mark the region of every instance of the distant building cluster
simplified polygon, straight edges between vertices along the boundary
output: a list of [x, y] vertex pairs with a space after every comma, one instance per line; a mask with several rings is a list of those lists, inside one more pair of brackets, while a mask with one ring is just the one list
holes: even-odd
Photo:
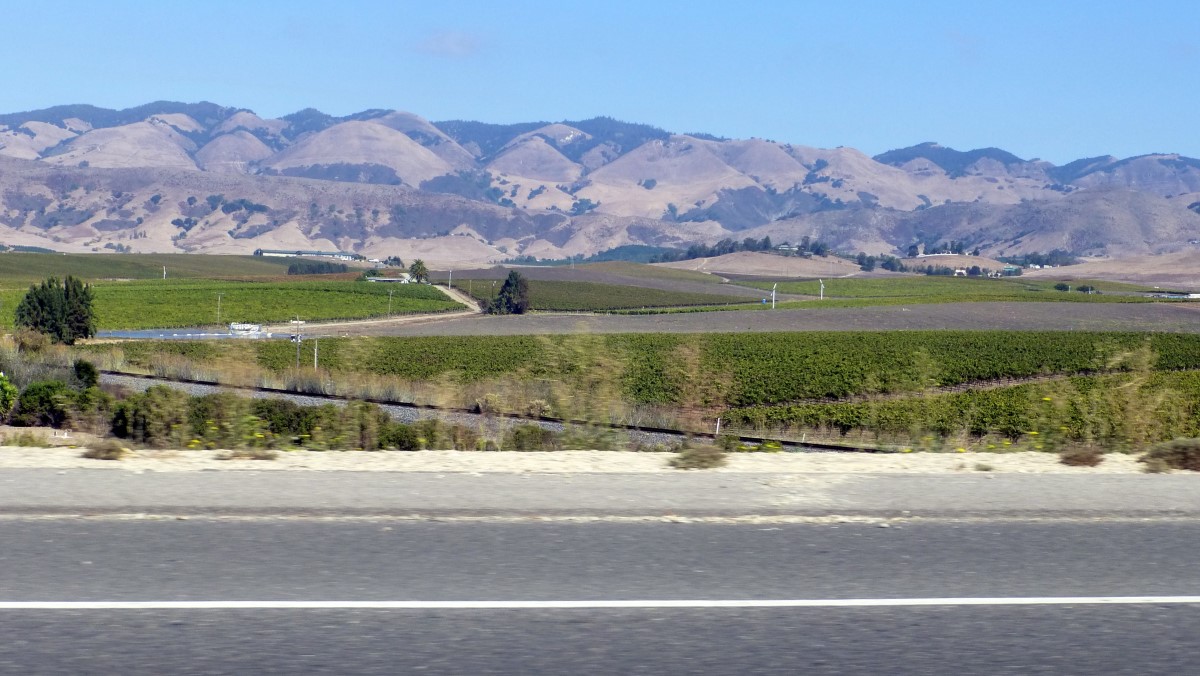
[[254, 256], [273, 257], [307, 257], [326, 258], [345, 261], [365, 260], [365, 257], [358, 254], [337, 251], [293, 250], [256, 249], [253, 254]]

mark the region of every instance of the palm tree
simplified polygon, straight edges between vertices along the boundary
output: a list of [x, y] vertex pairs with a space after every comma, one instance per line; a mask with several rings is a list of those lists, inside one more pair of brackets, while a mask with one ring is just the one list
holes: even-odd
[[428, 281], [429, 272], [422, 259], [415, 259], [409, 267], [408, 271], [411, 278], [416, 282], [423, 282]]

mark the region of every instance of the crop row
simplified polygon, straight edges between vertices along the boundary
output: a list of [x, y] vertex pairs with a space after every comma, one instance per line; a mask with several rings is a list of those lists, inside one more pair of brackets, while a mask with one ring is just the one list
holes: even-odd
[[[568, 383], [618, 381], [623, 398], [631, 402], [702, 407], [754, 407], [882, 393], [920, 392], [941, 387], [1044, 375], [1120, 372], [1144, 367], [1162, 371], [1200, 368], [1200, 335], [1077, 332], [945, 331], [885, 332], [795, 332], [764, 334], [628, 334], [601, 336], [483, 336], [321, 339], [320, 367], [335, 372], [360, 372], [412, 380], [432, 380], [447, 376], [459, 382], [542, 379]], [[275, 371], [295, 365], [295, 345], [265, 341], [256, 345], [258, 365]], [[303, 344], [301, 363], [312, 364], [312, 346]]]
[[955, 435], [1000, 436], [1014, 440], [1023, 438], [1040, 450], [1051, 450], [1069, 443], [1092, 443], [1109, 448], [1133, 450], [1166, 439], [1200, 436], [1200, 372], [1158, 373], [1148, 377], [1134, 373], [1071, 377], [1060, 381], [946, 394], [919, 394], [904, 398], [846, 403], [818, 403], [736, 409], [725, 413], [725, 419], [732, 427], [779, 431], [828, 430], [845, 434], [853, 432], [914, 440]]
[[[719, 334], [704, 337], [704, 367], [711, 372], [727, 370], [735, 381], [727, 402], [734, 407], [781, 403], [803, 399], [838, 398], [859, 394], [909, 391], [995, 379], [1107, 370], [1121, 366], [1113, 362], [1148, 339], [1140, 334], [1119, 333], [969, 331], [789, 333], [737, 335]], [[1153, 335], [1149, 339], [1162, 364], [1171, 368], [1200, 367], [1200, 336]]]
[[[1097, 301], [1115, 299], [1106, 295], [1113, 293], [1134, 293], [1147, 290], [1143, 287], [1116, 282], [1096, 281], [1076, 282], [1075, 285], [1087, 285], [1103, 293], [1089, 294], [1056, 290], [1054, 280], [1034, 280], [1017, 277], [1001, 279], [923, 276], [897, 276], [877, 278], [836, 278], [823, 280], [824, 294], [827, 298], [918, 298], [951, 300], [976, 299], [1088, 300]], [[818, 296], [823, 283], [816, 280], [779, 282], [777, 289], [780, 293]], [[748, 282], [748, 286], [769, 290], [775, 282]]]
[[0, 256], [0, 282], [16, 281], [27, 282], [39, 281], [50, 276], [64, 277], [70, 275], [89, 281], [108, 279], [162, 279], [164, 266], [169, 279], [233, 277], [283, 275], [290, 263], [289, 259], [247, 256], [184, 254], [72, 254], [4, 253]]
[[462, 307], [431, 287], [419, 285], [398, 285], [391, 287], [360, 282], [313, 282], [303, 281], [280, 283], [157, 280], [122, 283], [103, 283], [95, 285], [95, 308], [99, 329], [167, 328], [212, 325], [218, 324], [217, 312], [219, 299], [221, 324], [232, 321], [261, 323], [286, 321], [298, 317], [304, 320], [352, 319], [387, 315], [389, 308], [388, 290], [392, 290], [391, 313], [398, 314], [444, 311]]

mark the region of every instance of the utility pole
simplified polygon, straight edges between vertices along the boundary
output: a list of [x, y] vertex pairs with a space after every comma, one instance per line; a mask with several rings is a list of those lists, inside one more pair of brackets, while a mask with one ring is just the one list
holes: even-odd
[[388, 292], [389, 301], [388, 304], [388, 317], [390, 318], [392, 315], [392, 300], [394, 289], [389, 289]]
[[300, 354], [302, 339], [302, 335], [298, 333], [293, 335], [291, 339], [296, 345], [296, 365], [297, 371], [300, 367]]
[[313, 365], [314, 370], [318, 369], [319, 340], [319, 338], [313, 338], [314, 346], [314, 360]]
[[167, 269], [165, 265], [163, 267], [163, 277], [162, 277], [164, 280], [167, 279]]
[[452, 276], [453, 272], [451, 269], [449, 272], [448, 284], [448, 288], [453, 288], [452, 283]]
[[824, 294], [824, 284], [823, 280], [819, 279], [820, 290], [819, 291], [819, 300], [823, 300]]
[[221, 300], [224, 293], [218, 293], [217, 296], [218, 301], [217, 304], [217, 324], [220, 325], [221, 321]]
[[773, 286], [771, 296], [771, 307], [774, 311], [776, 304], [776, 294], [777, 282]]

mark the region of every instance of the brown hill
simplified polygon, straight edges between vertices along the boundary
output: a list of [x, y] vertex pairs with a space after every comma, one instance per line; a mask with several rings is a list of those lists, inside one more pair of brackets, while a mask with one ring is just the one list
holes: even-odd
[[651, 141], [626, 154], [589, 174], [590, 185], [579, 191], [578, 195], [599, 203], [609, 213], [657, 218], [673, 210], [679, 213], [715, 200], [720, 190], [756, 186], [753, 180], [727, 164], [704, 142], [685, 136], [674, 136], [666, 141]]
[[528, 182], [572, 183], [579, 179], [584, 171], [583, 167], [571, 161], [539, 136], [530, 136], [507, 146], [496, 158], [485, 166], [488, 170], [511, 180], [524, 179]]
[[255, 163], [271, 156], [274, 152], [261, 141], [243, 128], [239, 128], [236, 132], [219, 135], [195, 153], [196, 164], [203, 170], [219, 173], [233, 173], [242, 174], [249, 173]]
[[[248, 241], [330, 244], [364, 251], [412, 237], [475, 237], [484, 248], [460, 248], [470, 260], [520, 255], [556, 256], [595, 253], [603, 248], [636, 244], [675, 246], [749, 236], [796, 241], [806, 235], [846, 251], [901, 254], [912, 244], [930, 245], [954, 239], [993, 256], [1063, 248], [1078, 255], [1112, 257], [1182, 250], [1200, 240], [1200, 160], [1171, 154], [1086, 158], [1059, 167], [992, 148], [961, 151], [928, 142], [870, 157], [852, 148], [821, 149], [759, 139], [729, 140], [702, 135], [676, 135], [654, 127], [606, 118], [550, 123], [431, 122], [411, 113], [374, 109], [339, 118], [308, 109], [274, 120], [210, 103], [157, 102], [121, 111], [82, 105], [0, 115], [0, 156], [27, 160], [5, 166], [0, 204], [0, 244], [44, 240], [56, 249], [132, 247], [148, 250], [228, 250]], [[193, 201], [211, 196], [226, 200], [207, 210]]]
[[443, 132], [423, 118], [409, 113], [394, 111], [371, 120], [376, 123], [381, 124], [401, 132], [428, 149], [456, 170], [467, 170], [475, 167], [475, 157]]
[[294, 145], [263, 162], [264, 167], [286, 174], [322, 178], [323, 170], [340, 165], [351, 167], [384, 167], [391, 170], [398, 181], [414, 187], [435, 177], [455, 172], [454, 167], [407, 135], [388, 126], [374, 122], [351, 121], [342, 123], [303, 138]]
[[197, 150], [196, 144], [166, 121], [150, 119], [146, 121], [112, 128], [94, 129], [72, 139], [59, 148], [55, 148], [44, 158], [48, 163], [69, 166], [78, 165], [113, 168], [150, 167], [172, 169], [197, 169], [196, 165], [190, 154]]
[[1163, 253], [1187, 247], [1192, 239], [1200, 239], [1200, 214], [1188, 207], [1188, 197], [1169, 199], [1127, 190], [1078, 191], [1054, 200], [1028, 201], [1013, 205], [974, 203], [954, 203], [917, 211], [858, 208], [824, 211], [787, 219], [746, 231], [743, 235], [759, 238], [769, 235], [773, 241], [797, 241], [804, 235], [837, 243], [843, 250], [873, 253], [901, 253], [912, 243], [934, 244], [951, 240], [966, 241], [968, 248], [979, 248], [990, 257], [1062, 249], [1083, 256], [1123, 256], [1148, 253]]
[[833, 256], [807, 258], [782, 256], [756, 252], [738, 252], [720, 256], [668, 263], [654, 264], [660, 267], [704, 272], [718, 275], [722, 274], [790, 278], [830, 278], [863, 275], [858, 265], [848, 260]]
[[1111, 163], [1075, 180], [1075, 184], [1082, 188], [1111, 188], [1116, 187], [1150, 193], [1166, 197], [1200, 191], [1200, 162], [1173, 154], [1169, 155], [1148, 155], [1117, 162], [1113, 157]]
[[1200, 292], [1200, 248], [1195, 245], [1186, 250], [1158, 255], [1141, 255], [1110, 259], [1085, 259], [1081, 264], [1036, 270], [1025, 270], [1024, 275], [1036, 278], [1067, 280], [1109, 279], [1146, 285], [1166, 290]]

